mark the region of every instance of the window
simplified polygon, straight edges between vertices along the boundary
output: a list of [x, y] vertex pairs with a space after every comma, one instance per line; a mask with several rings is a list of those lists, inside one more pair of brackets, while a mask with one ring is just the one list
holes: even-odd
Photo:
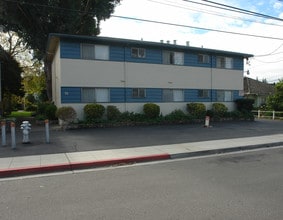
[[81, 49], [82, 59], [94, 59], [95, 55], [94, 57], [94, 45], [90, 44], [82, 44]]
[[82, 59], [94, 59], [105, 60], [109, 60], [109, 47], [104, 45], [100, 45], [86, 44], [82, 44], [81, 49]]
[[227, 57], [217, 57], [216, 62], [217, 62], [216, 64], [217, 68], [223, 68], [232, 69], [233, 67], [233, 58]]
[[104, 60], [109, 60], [109, 47], [104, 45], [95, 45], [95, 59]]
[[166, 102], [180, 102], [184, 101], [184, 94], [183, 90], [176, 89], [172, 90], [174, 89], [163, 89], [163, 101]]
[[131, 48], [131, 56], [135, 58], [144, 58], [146, 57], [146, 53], [144, 48]]
[[210, 61], [209, 57], [210, 59], [209, 55], [203, 54], [198, 54], [198, 63], [209, 63], [210, 62], [209, 59]]
[[145, 89], [143, 88], [133, 88], [132, 93], [132, 97], [135, 98], [145, 98], [146, 96]]
[[224, 102], [229, 102], [233, 101], [233, 95], [232, 91], [217, 91], [217, 101]]
[[198, 90], [198, 98], [209, 98], [210, 96], [210, 91], [208, 90]]
[[180, 52], [174, 52], [168, 51], [164, 51], [163, 54], [163, 64], [169, 64], [180, 65], [184, 65], [184, 53]]
[[82, 88], [81, 93], [81, 99], [83, 103], [103, 102], [109, 102], [109, 89], [101, 88]]

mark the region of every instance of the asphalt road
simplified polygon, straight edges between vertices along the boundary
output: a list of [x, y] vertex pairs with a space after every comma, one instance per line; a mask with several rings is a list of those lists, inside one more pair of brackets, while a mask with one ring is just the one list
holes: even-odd
[[22, 137], [21, 130], [17, 129], [17, 150], [12, 151], [9, 144], [11, 137], [7, 134], [7, 147], [0, 147], [0, 157], [6, 157], [32, 155], [59, 153], [82, 151], [98, 150], [123, 148], [169, 144], [194, 142], [212, 140], [235, 138], [248, 137], [276, 134], [282, 133], [283, 129], [283, 121], [261, 120], [254, 121], [243, 121], [237, 122], [233, 121], [216, 123], [211, 123], [212, 127], [208, 128], [204, 128], [203, 124], [172, 125], [152, 126], [121, 127], [107, 128], [82, 129], [62, 131], [54, 129], [50, 131], [50, 144], [45, 144], [45, 133], [44, 128], [32, 127], [30, 136], [31, 144], [21, 144]]
[[264, 150], [200, 158], [179, 160], [114, 168], [54, 176], [48, 176], [0, 181], [0, 219], [42, 220], [49, 219], [112, 219], [118, 220], [133, 219], [175, 219], [205, 219], [225, 220], [230, 219], [281, 220], [283, 215], [283, 147]]

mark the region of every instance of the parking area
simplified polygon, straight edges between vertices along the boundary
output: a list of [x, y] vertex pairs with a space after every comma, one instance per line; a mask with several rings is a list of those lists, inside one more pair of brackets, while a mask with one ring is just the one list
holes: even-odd
[[10, 133], [7, 133], [7, 146], [0, 146], [0, 157], [5, 157], [35, 155], [88, 151], [136, 147], [175, 144], [214, 140], [248, 137], [252, 137], [276, 134], [281, 134], [283, 130], [283, 121], [274, 120], [258, 120], [254, 121], [237, 121], [217, 122], [211, 123], [211, 127], [206, 128], [201, 124], [173, 125], [161, 125], [147, 126], [125, 127], [101, 128], [68, 130], [64, 131], [60, 130], [58, 126], [50, 126], [50, 144], [45, 143], [45, 129], [44, 125], [40, 126], [33, 126], [30, 135], [30, 139], [31, 143], [27, 144], [22, 144], [22, 134], [20, 129], [16, 127], [16, 149], [12, 151], [11, 146]]

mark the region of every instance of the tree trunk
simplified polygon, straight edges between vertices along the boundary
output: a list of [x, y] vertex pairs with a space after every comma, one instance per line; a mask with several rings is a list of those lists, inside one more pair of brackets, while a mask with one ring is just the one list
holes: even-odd
[[44, 61], [44, 70], [46, 78], [46, 83], [47, 97], [49, 101], [52, 101], [52, 67], [51, 62], [49, 62], [45, 60]]

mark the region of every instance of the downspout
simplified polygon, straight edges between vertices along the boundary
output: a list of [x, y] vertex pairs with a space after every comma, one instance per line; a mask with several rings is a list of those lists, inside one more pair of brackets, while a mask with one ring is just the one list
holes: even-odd
[[211, 88], [210, 95], [210, 101], [212, 105], [213, 100], [213, 96], [212, 98], [213, 94], [213, 87], [212, 89], [213, 85], [212, 83], [213, 77], [212, 78], [213, 73], [213, 69], [212, 71], [213, 63], [213, 56], [211, 53], [210, 60], [210, 74], [211, 80], [210, 78], [211, 83], [210, 81], [211, 86], [210, 84]]
[[124, 52], [123, 57], [124, 55], [123, 60], [123, 75], [124, 91], [124, 108], [126, 113], [127, 109], [127, 99], [126, 84], [126, 46], [124, 46]]

